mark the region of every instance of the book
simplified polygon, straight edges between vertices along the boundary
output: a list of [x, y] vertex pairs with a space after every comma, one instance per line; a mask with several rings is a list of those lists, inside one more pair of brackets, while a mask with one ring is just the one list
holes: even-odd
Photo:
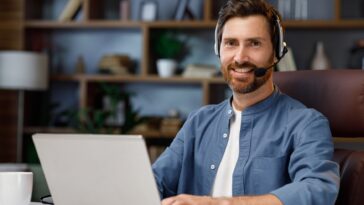
[[286, 54], [280, 61], [277, 65], [278, 72], [279, 71], [293, 71], [297, 70], [297, 69], [295, 61], [292, 50], [289, 46], [288, 49], [287, 47], [288, 51]]
[[175, 20], [179, 20], [177, 21], [183, 20], [185, 16], [191, 19], [194, 19], [194, 16], [190, 9], [188, 3], [189, 5], [189, 0], [180, 0], [177, 6], [175, 13]]
[[58, 19], [60, 21], [71, 21], [77, 13], [77, 12], [80, 8], [82, 4], [83, 0], [69, 0], [65, 7], [61, 13]]
[[179, 1], [179, 2], [176, 9], [175, 18], [177, 20], [182, 20], [186, 9], [188, 4], [188, 0], [183, 0]]
[[130, 4], [129, 0], [121, 0], [120, 3], [120, 19], [123, 20], [129, 20], [130, 10]]
[[308, 17], [308, 0], [295, 0], [294, 3], [295, 8], [294, 13], [294, 19], [297, 20], [306, 20]]

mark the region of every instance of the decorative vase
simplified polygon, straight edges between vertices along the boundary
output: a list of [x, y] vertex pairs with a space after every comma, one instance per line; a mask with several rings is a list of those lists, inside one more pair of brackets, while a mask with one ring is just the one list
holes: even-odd
[[330, 63], [328, 58], [326, 54], [324, 49], [324, 45], [323, 42], [320, 41], [316, 43], [315, 53], [312, 60], [311, 64], [311, 68], [314, 70], [321, 70], [330, 69]]
[[173, 76], [176, 70], [177, 66], [177, 62], [175, 60], [171, 59], [158, 59], [157, 62], [157, 70], [160, 77], [169, 77]]

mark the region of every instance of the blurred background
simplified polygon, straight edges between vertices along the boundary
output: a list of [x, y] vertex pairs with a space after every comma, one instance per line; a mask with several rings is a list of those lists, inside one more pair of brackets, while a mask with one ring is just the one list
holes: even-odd
[[[226, 0], [24, 0], [2, 0], [0, 6], [0, 55], [12, 51], [41, 54], [47, 57], [46, 64], [47, 74], [40, 70], [32, 71], [34, 75], [45, 79], [49, 84], [41, 90], [21, 87], [10, 88], [0, 85], [0, 162], [7, 163], [17, 162], [35, 164], [40, 164], [31, 140], [31, 135], [38, 132], [65, 133], [101, 133], [116, 134], [123, 133], [141, 134], [146, 138], [152, 162], [158, 156], [174, 137], [189, 113], [207, 104], [218, 103], [230, 96], [230, 92], [223, 80], [219, 71], [219, 60], [213, 52], [214, 32], [218, 11]], [[285, 39], [290, 49], [289, 53], [275, 71], [286, 72], [293, 70], [320, 69], [364, 69], [364, 0], [269, 0], [282, 14], [285, 31]], [[1, 72], [8, 59], [0, 57], [0, 78], [12, 80], [5, 72]], [[19, 76], [30, 77], [26, 72], [27, 66], [20, 66]]]

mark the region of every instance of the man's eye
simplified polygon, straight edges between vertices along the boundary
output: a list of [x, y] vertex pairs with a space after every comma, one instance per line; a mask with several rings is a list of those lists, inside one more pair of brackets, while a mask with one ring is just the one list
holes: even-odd
[[251, 41], [251, 46], [254, 47], [260, 47], [261, 46], [261, 42], [257, 41]]
[[224, 44], [226, 45], [224, 46], [231, 47], [236, 45], [236, 43], [237, 42], [233, 41], [228, 40], [227, 42], [226, 40]]

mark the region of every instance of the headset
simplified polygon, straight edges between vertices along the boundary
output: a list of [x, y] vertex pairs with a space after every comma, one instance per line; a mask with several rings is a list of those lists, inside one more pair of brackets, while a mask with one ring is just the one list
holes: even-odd
[[[284, 56], [287, 52], [288, 51], [286, 42], [284, 42], [283, 29], [281, 25], [279, 16], [275, 10], [273, 8], [272, 11], [274, 15], [274, 32], [276, 32], [272, 35], [276, 35], [274, 37], [274, 42], [276, 46], [275, 48], [275, 52], [278, 62], [281, 58], [285, 57]], [[220, 54], [220, 50], [219, 45], [220, 47], [220, 42], [218, 38], [218, 30], [219, 22], [217, 22], [217, 24], [215, 28], [215, 36], [214, 51], [215, 53], [219, 58]]]

